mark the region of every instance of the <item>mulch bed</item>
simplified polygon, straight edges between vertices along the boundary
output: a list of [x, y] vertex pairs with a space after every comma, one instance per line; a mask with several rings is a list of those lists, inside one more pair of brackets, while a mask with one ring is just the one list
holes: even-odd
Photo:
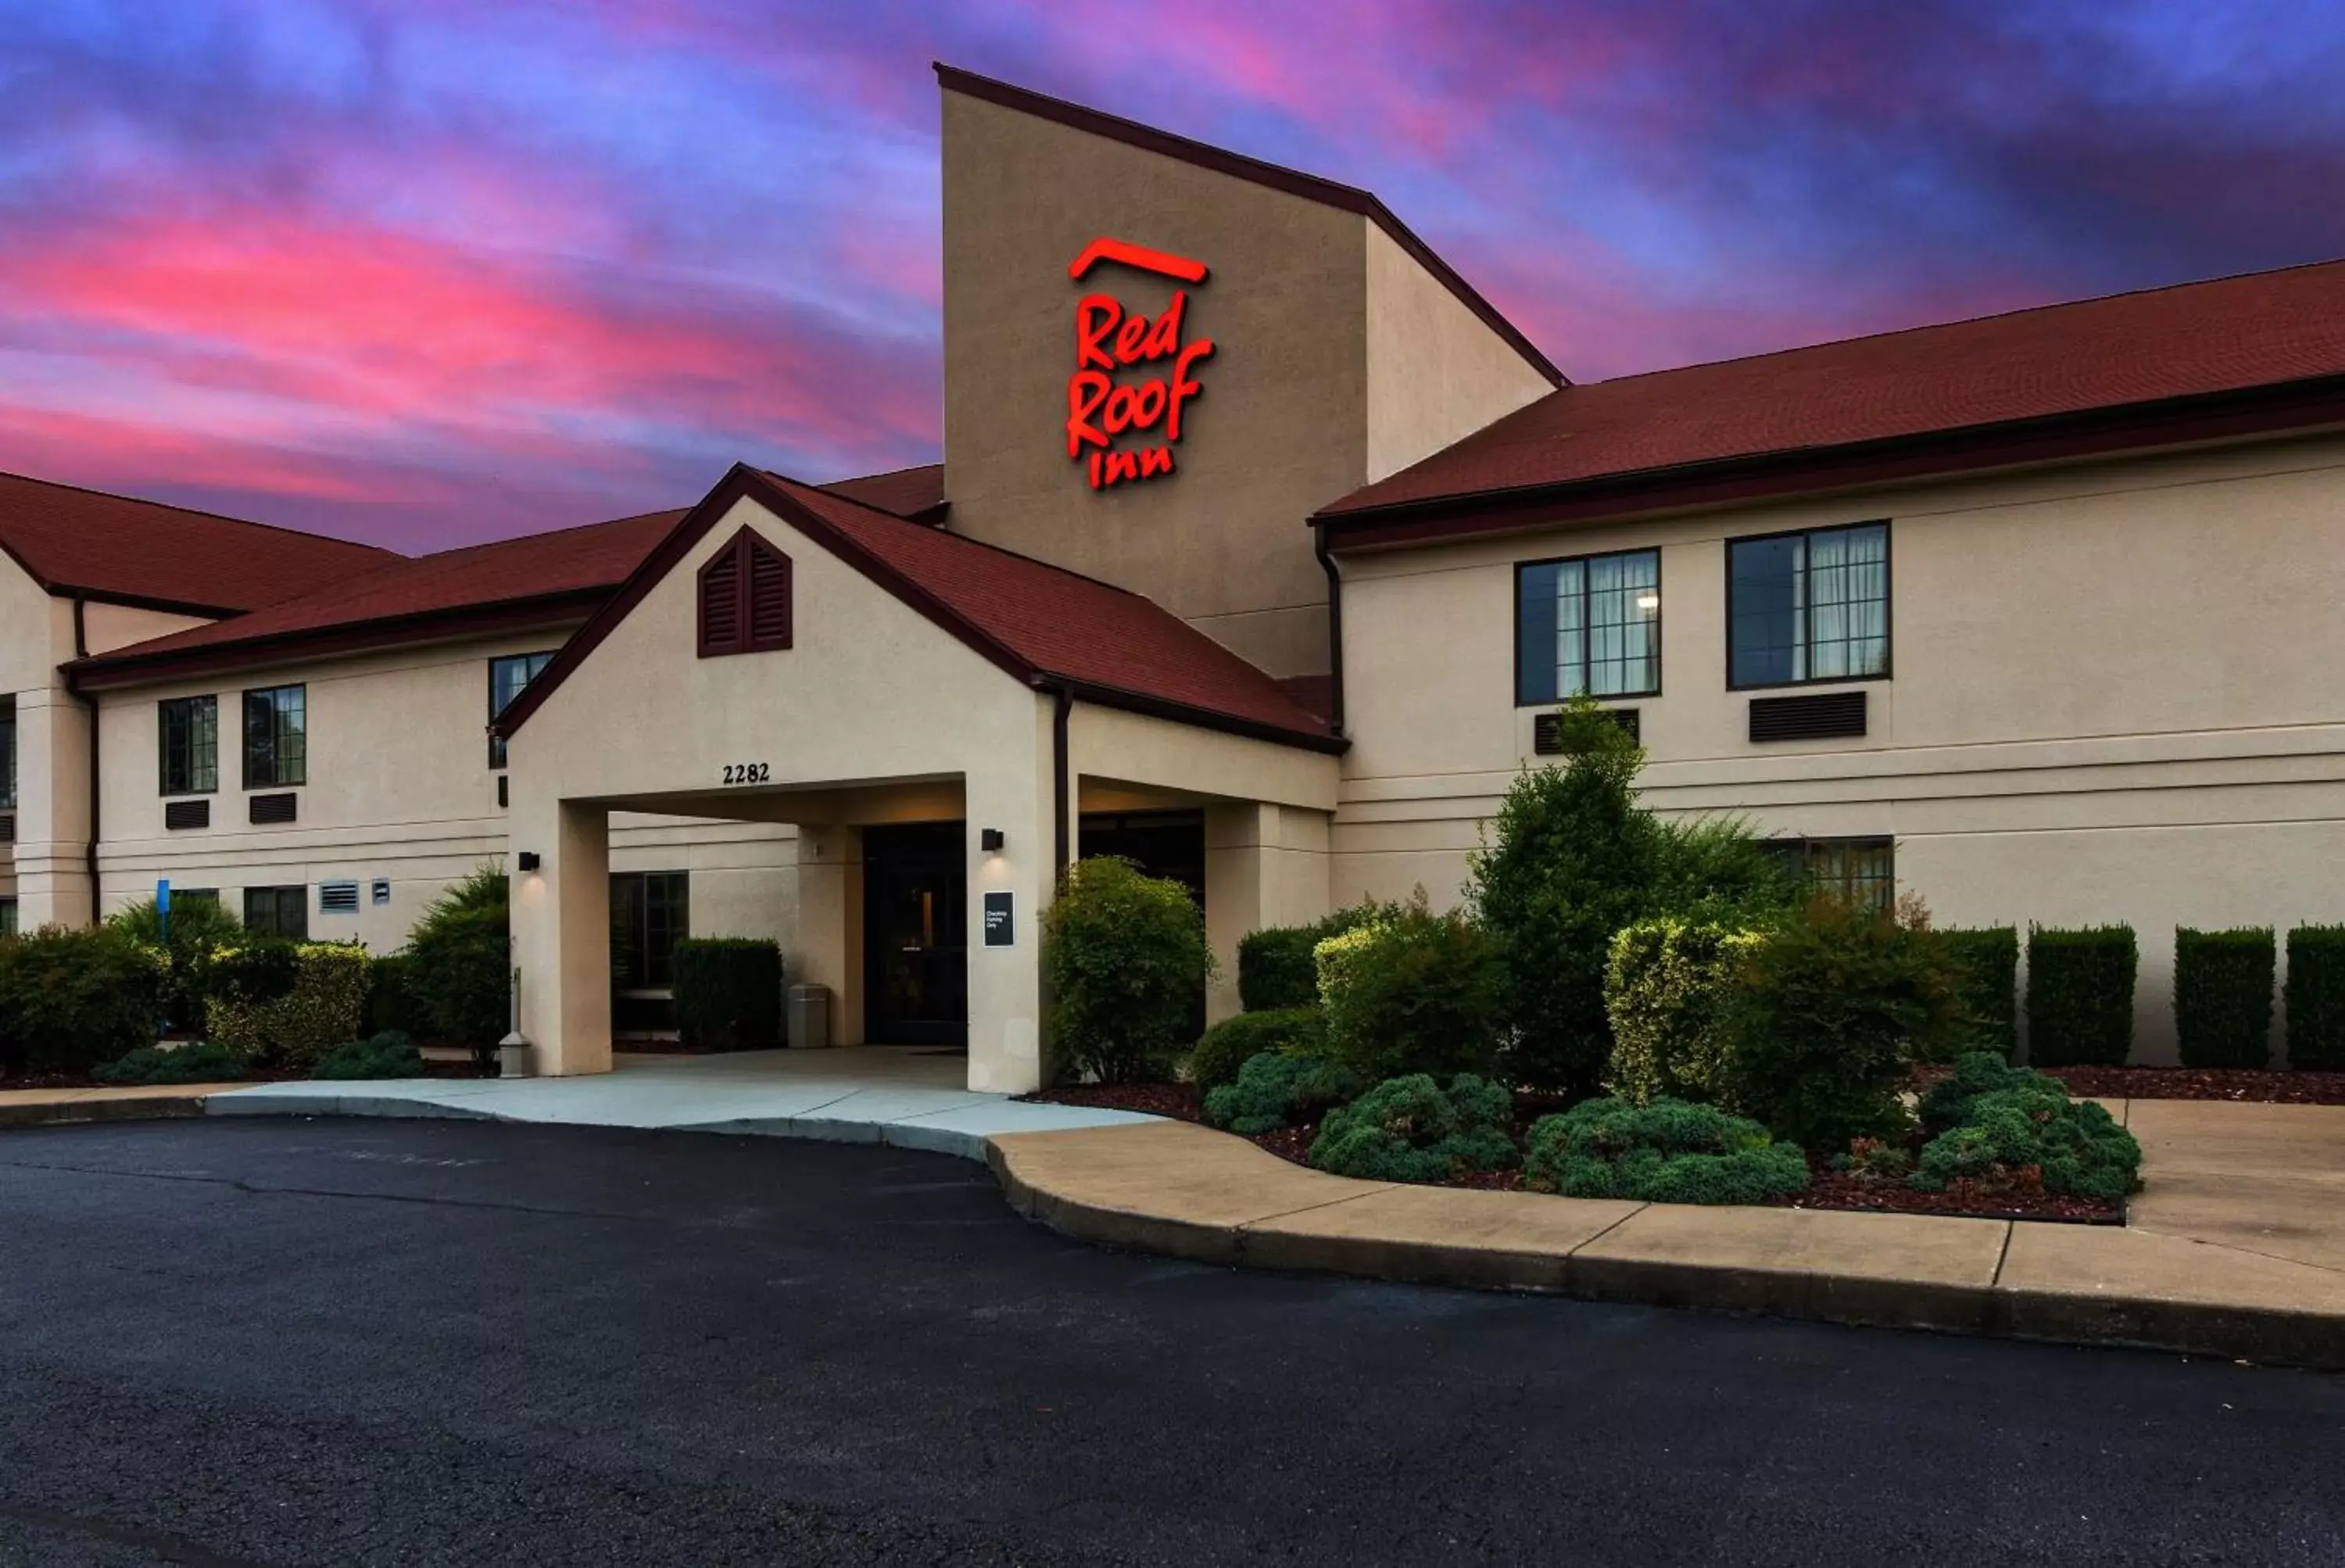
[[2250, 1103], [2345, 1105], [2345, 1072], [2127, 1066], [2123, 1067], [2066, 1067], [2040, 1069], [2064, 1082], [2072, 1095], [2080, 1097], [2215, 1101]]
[[[1806, 1190], [1773, 1200], [1770, 1206], [1813, 1210], [1900, 1213], [2073, 1223], [2123, 1224], [2124, 1206], [2091, 1199], [2058, 1196], [2020, 1184], [1993, 1188], [1964, 1183], [1939, 1194], [1914, 1191], [1900, 1179], [1832, 1169], [1829, 1156], [1809, 1156], [1810, 1186]], [[1142, 1112], [1203, 1125], [1202, 1105], [1193, 1084], [1178, 1083], [1071, 1085], [1020, 1097], [1030, 1101]], [[1274, 1156], [1302, 1166], [1319, 1129], [1312, 1124], [1251, 1137], [1249, 1141]], [[1518, 1143], [1535, 1120], [1568, 1107], [1562, 1097], [1518, 1095], [1516, 1135]], [[1481, 1190], [1521, 1190], [1519, 1170], [1466, 1176], [1438, 1185]]]

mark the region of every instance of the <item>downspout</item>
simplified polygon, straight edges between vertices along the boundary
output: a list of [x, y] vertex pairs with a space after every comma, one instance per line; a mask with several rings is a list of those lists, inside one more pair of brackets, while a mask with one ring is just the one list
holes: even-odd
[[1061, 685], [1055, 689], [1052, 722], [1054, 825], [1054, 887], [1062, 882], [1071, 860], [1069, 822], [1071, 798], [1070, 724], [1074, 699], [1071, 687]]
[[[79, 688], [76, 676], [69, 671], [66, 676], [66, 691], [86, 708], [89, 721], [87, 805], [88, 836], [85, 850], [86, 873], [90, 884], [93, 926], [102, 923], [103, 909], [99, 879], [100, 815], [101, 811], [99, 716], [97, 698]], [[88, 657], [85, 596], [76, 594], [72, 600], [75, 653], [76, 661]]]
[[1327, 544], [1326, 524], [1314, 524], [1315, 553], [1328, 581], [1328, 614], [1331, 677], [1328, 721], [1332, 732], [1340, 737], [1345, 733], [1345, 685], [1341, 589], [1342, 578]]

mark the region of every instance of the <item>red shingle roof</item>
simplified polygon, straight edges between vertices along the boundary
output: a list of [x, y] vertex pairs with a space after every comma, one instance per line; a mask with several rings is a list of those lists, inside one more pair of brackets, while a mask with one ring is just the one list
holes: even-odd
[[46, 591], [182, 608], [197, 613], [230, 614], [277, 603], [373, 570], [401, 557], [379, 548], [7, 473], [0, 473], [0, 544]]
[[581, 616], [618, 585], [685, 514], [682, 511], [666, 511], [447, 551], [418, 558], [391, 557], [393, 563], [325, 590], [229, 619], [155, 638], [75, 664], [76, 670], [97, 677], [196, 653], [256, 645], [276, 647], [320, 634], [375, 630], [386, 644], [439, 626], [443, 618], [467, 612], [541, 601], [584, 599], [573, 607]]
[[1385, 507], [1514, 490], [1564, 486], [1685, 467], [2005, 424], [2345, 375], [2345, 260], [2036, 309], [1560, 389], [1424, 461], [1328, 505], [1319, 515], [1335, 519]]
[[888, 513], [922, 522], [939, 521], [947, 505], [944, 485], [944, 464], [933, 463], [833, 482], [820, 488]]

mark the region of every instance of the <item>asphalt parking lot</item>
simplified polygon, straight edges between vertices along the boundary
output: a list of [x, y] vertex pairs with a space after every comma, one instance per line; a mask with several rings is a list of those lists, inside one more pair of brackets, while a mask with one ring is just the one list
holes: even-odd
[[981, 1167], [939, 1156], [765, 1139], [451, 1123], [252, 1118], [0, 1133], [0, 1564], [1202, 1563], [2345, 1563], [2345, 1379], [2129, 1352], [2039, 1347], [1213, 1269], [1087, 1248], [1011, 1216]]

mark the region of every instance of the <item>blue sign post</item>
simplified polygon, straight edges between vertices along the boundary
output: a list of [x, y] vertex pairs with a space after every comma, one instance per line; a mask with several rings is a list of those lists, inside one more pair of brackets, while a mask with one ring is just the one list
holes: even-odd
[[156, 894], [156, 904], [158, 920], [160, 940], [167, 947], [169, 940], [170, 884], [168, 880], [157, 880]]

